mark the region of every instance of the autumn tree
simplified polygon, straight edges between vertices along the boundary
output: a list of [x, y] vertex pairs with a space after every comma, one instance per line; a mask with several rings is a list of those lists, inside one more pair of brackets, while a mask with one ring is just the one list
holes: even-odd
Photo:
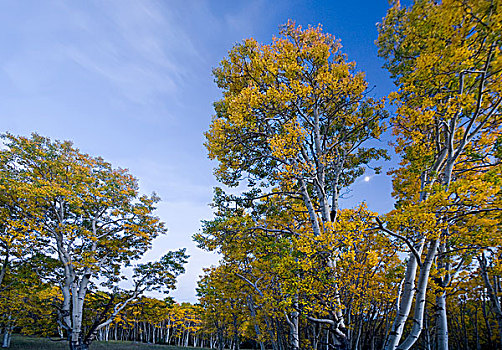
[[154, 238], [166, 232], [165, 226], [153, 213], [158, 196], [139, 196], [137, 180], [125, 170], [114, 168], [101, 158], [83, 154], [69, 142], [53, 141], [35, 134], [31, 138], [19, 137], [8, 134], [4, 136], [6, 148], [1, 151], [5, 180], [15, 188], [23, 188], [23, 197], [27, 199], [22, 213], [25, 222], [30, 224], [29, 233], [38, 244], [38, 250], [49, 256], [56, 256], [60, 262], [55, 275], [63, 296], [59, 312], [61, 325], [67, 332], [71, 350], [87, 349], [98, 330], [110, 323], [117, 314], [131, 301], [147, 290], [168, 290], [173, 288], [176, 276], [182, 272], [187, 257], [184, 250], [169, 252], [157, 262], [152, 262], [136, 265], [133, 270], [133, 288], [122, 302], [109, 305], [111, 312], [90, 328], [88, 334], [83, 334], [82, 327], [85, 300], [89, 288], [100, 286], [116, 293], [120, 290], [117, 283], [123, 279], [122, 268], [130, 265], [149, 249]]
[[[401, 166], [394, 172], [394, 191], [399, 201], [391, 223], [394, 232], [380, 222], [381, 229], [407, 243], [410, 251], [397, 313], [385, 349], [410, 349], [417, 340], [423, 328], [427, 293], [432, 268], [440, 270], [434, 277], [436, 299], [436, 324], [438, 349], [448, 349], [448, 331], [446, 294], [456, 273], [456, 267], [467, 260], [453, 252], [461, 252], [465, 247], [455, 247], [457, 240], [472, 233], [484, 231], [481, 226], [493, 226], [496, 212], [501, 209], [496, 199], [499, 192], [500, 160], [495, 154], [500, 153], [501, 135], [502, 69], [502, 14], [500, 1], [465, 1], [459, 0], [438, 1], [420, 0], [407, 8], [394, 1], [379, 28], [379, 53], [386, 61], [386, 65], [399, 90], [391, 95], [397, 107], [396, 115], [392, 120], [393, 132], [396, 137], [396, 151], [402, 158]], [[412, 327], [407, 337], [402, 342], [403, 331], [413, 305]], [[477, 235], [478, 243], [471, 242], [471, 249], [483, 246], [482, 235]]]
[[216, 210], [214, 220], [204, 222], [202, 232], [194, 237], [202, 248], [219, 252], [223, 257], [218, 268], [207, 275], [213, 289], [227, 298], [239, 300], [241, 304], [247, 305], [247, 311], [253, 324], [254, 338], [263, 348], [267, 342], [275, 349], [280, 349], [289, 343], [292, 348], [300, 346], [300, 319], [299, 307], [301, 300], [299, 293], [299, 259], [297, 246], [295, 246], [295, 237], [309, 228], [309, 219], [300, 200], [295, 201], [274, 192], [259, 200], [254, 197], [255, 190], [241, 196], [227, 195], [220, 189], [216, 189], [213, 205]]
[[[329, 327], [328, 334], [332, 327], [337, 332], [337, 327], [333, 327], [335, 320], [334, 311], [329, 304], [338, 299], [342, 307], [341, 313], [346, 321], [349, 349], [371, 348], [379, 348], [384, 344], [385, 332], [388, 327], [389, 317], [392, 313], [400, 284], [399, 274], [403, 272], [403, 264], [399, 258], [400, 242], [396, 242], [373, 229], [374, 219], [378, 214], [368, 210], [365, 203], [361, 205], [353, 209], [344, 209], [339, 212], [339, 217], [332, 230], [317, 236], [306, 234], [299, 235], [295, 240], [298, 251], [300, 273], [302, 277], [299, 282], [301, 301], [307, 320]], [[326, 261], [330, 256], [324, 252], [337, 252], [338, 262], [335, 269], [330, 268]], [[314, 333], [312, 344], [315, 349], [319, 340]]]
[[[371, 161], [387, 155], [382, 149], [364, 146], [366, 141], [378, 138], [384, 129], [382, 120], [386, 115], [382, 108], [382, 102], [369, 98], [364, 74], [356, 71], [354, 63], [348, 63], [340, 50], [341, 45], [333, 36], [322, 32], [321, 27], [304, 29], [289, 21], [281, 30], [281, 37], [274, 39], [271, 45], [262, 45], [253, 39], [248, 39], [234, 47], [214, 72], [218, 86], [223, 90], [223, 99], [215, 103], [216, 115], [206, 136], [210, 158], [219, 160], [219, 165], [215, 173], [218, 179], [226, 185], [235, 186], [244, 179], [255, 189], [254, 198], [262, 198], [270, 194], [299, 198], [305, 211], [308, 215], [309, 228], [316, 236], [329, 229], [338, 216], [338, 200], [342, 190], [353, 183]], [[339, 337], [341, 342], [346, 342], [345, 326], [341, 315], [338, 311], [336, 324], [340, 327]], [[340, 307], [335, 302], [332, 309], [341, 311]], [[330, 264], [336, 265], [334, 254]]]
[[[309, 229], [307, 212], [301, 210], [302, 202], [271, 195], [259, 201], [224, 194], [217, 189], [214, 202], [217, 209], [214, 220], [204, 222], [203, 231], [195, 237], [202, 247], [219, 252], [223, 257], [218, 268], [209, 270], [203, 278], [205, 288], [200, 288], [206, 311], [220, 323], [221, 332], [229, 328], [224, 320], [236, 310], [228, 311], [222, 300], [240, 300], [237, 304], [247, 304], [247, 310], [240, 310], [252, 321], [253, 331], [246, 333], [264, 349], [268, 344], [274, 349], [293, 347], [296, 342], [302, 348], [310, 346], [317, 350], [324, 344], [355, 349], [367, 346], [377, 347], [382, 345], [400, 282], [398, 277], [402, 270], [402, 264], [396, 252], [401, 249], [400, 242], [395, 242], [372, 228], [376, 213], [369, 212], [363, 205], [353, 210], [341, 210], [331, 230], [326, 230], [317, 236]], [[339, 339], [344, 335], [337, 324], [339, 312], [345, 321], [348, 342], [344, 345]], [[334, 251], [337, 255], [337, 265], [334, 269], [329, 262]], [[339, 310], [332, 307], [334, 303], [341, 306]]]

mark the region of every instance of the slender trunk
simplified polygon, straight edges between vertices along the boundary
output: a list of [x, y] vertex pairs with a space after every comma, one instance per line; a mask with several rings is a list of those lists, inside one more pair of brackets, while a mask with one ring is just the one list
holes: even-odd
[[248, 303], [248, 307], [250, 311], [253, 322], [256, 335], [256, 337], [258, 340], [260, 346], [260, 350], [265, 350], [265, 347], [263, 342], [261, 339], [261, 333], [258, 322], [256, 314], [256, 312], [253, 300], [251, 295], [249, 294], [247, 295]]
[[[398, 296], [399, 300], [396, 316], [386, 341], [385, 348], [387, 350], [395, 350], [402, 336], [405, 324], [411, 310], [415, 292], [415, 279], [418, 266], [418, 262], [414, 254], [410, 251], [408, 258], [403, 286], [400, 295]], [[425, 242], [425, 237], [423, 237], [421, 241], [413, 248], [421, 255]]]
[[184, 347], [188, 347], [189, 340], [189, 336], [190, 332], [188, 331], [187, 330], [184, 338]]
[[321, 230], [319, 224], [318, 218], [311, 199], [307, 189], [307, 186], [304, 179], [300, 179], [299, 182], [300, 184], [300, 188], [302, 196], [304, 203], [306, 206], [309, 214], [309, 218], [312, 226], [313, 231], [315, 236], [319, 236], [321, 232]]
[[469, 350], [470, 349], [469, 344], [469, 339], [466, 327], [466, 302], [464, 301], [461, 305], [461, 323], [462, 327], [464, 344], [464, 348], [465, 350]]
[[10, 347], [11, 339], [12, 334], [11, 329], [7, 329], [6, 327], [4, 334], [3, 335], [2, 348], [8, 348]]
[[2, 342], [2, 348], [9, 348], [10, 346], [12, 331], [13, 329], [11, 319], [12, 319], [12, 315], [10, 313], [7, 318], [7, 320], [6, 324], [4, 328], [4, 332]]
[[221, 328], [218, 328], [217, 331], [217, 342], [218, 350], [223, 350], [224, 346], [223, 331]]
[[354, 344], [353, 348], [356, 350], [360, 349], [360, 342], [362, 330], [362, 322], [363, 321], [359, 320], [357, 328], [357, 335]]
[[437, 278], [438, 284], [441, 289], [436, 296], [436, 321], [437, 343], [437, 350], [448, 350], [448, 339], [449, 341], [446, 301], [446, 294], [445, 289], [450, 283], [450, 265], [447, 261], [446, 252], [447, 254], [447, 247], [446, 240], [448, 236], [448, 229], [443, 230], [444, 236], [444, 241], [440, 244], [439, 251], [440, 255], [438, 257], [438, 269], [444, 269], [446, 272], [446, 276]]
[[483, 294], [481, 297], [481, 304], [482, 308], [483, 318], [485, 322], [485, 326], [487, 331], [487, 337], [490, 348], [494, 348], [492, 340], [492, 336], [491, 327], [490, 321], [487, 314], [486, 304], [485, 299], [486, 301], [486, 297]]
[[431, 339], [430, 335], [429, 318], [427, 313], [426, 312], [424, 321], [425, 323], [425, 340], [424, 338], [425, 344], [425, 350], [431, 350], [431, 343], [430, 339]]
[[341, 173], [340, 168], [341, 170], [342, 166], [338, 165], [333, 174], [334, 179], [332, 183], [332, 191], [333, 189], [330, 217], [331, 222], [336, 222], [339, 208], [339, 200], [340, 190], [339, 181]]
[[439, 238], [431, 241], [428, 250], [427, 255], [420, 270], [419, 278], [418, 280], [414, 314], [412, 328], [410, 333], [408, 336], [398, 348], [400, 350], [407, 350], [412, 347], [418, 338], [423, 328], [423, 322], [426, 300], [426, 293], [430, 270], [437, 252], [439, 244]]
[[[314, 350], [318, 350], [319, 348], [319, 341], [322, 334], [322, 327], [316, 323], [313, 326], [313, 338]], [[319, 331], [316, 329], [319, 328]]]
[[478, 309], [476, 306], [475, 311], [475, 332], [476, 346], [476, 350], [481, 350], [480, 338], [479, 333], [478, 316]]
[[[266, 326], [266, 328], [270, 336], [270, 340], [272, 345], [273, 350], [280, 350], [281, 345], [280, 344], [280, 340], [278, 335], [277, 336], [277, 340], [276, 338], [273, 331], [273, 320], [271, 321], [265, 314], [264, 319]], [[279, 330], [277, 327], [277, 335], [278, 333], [279, 335]]]
[[436, 305], [437, 311], [436, 318], [437, 340], [437, 350], [448, 350], [448, 330], [446, 308], [446, 294], [443, 290], [436, 298]]
[[325, 340], [326, 350], [330, 349], [329, 348], [329, 331], [330, 330], [326, 329], [326, 342]]
[[171, 323], [172, 322], [168, 321], [168, 325], [166, 331], [166, 335], [165, 340], [166, 344], [170, 345], [171, 331]]
[[489, 277], [486, 258], [483, 251], [479, 257], [478, 255], [478, 260], [480, 267], [481, 274], [486, 288], [488, 297], [489, 297], [492, 307], [494, 313], [497, 321], [499, 334], [499, 346], [502, 350], [502, 310], [499, 298], [491, 282]]
[[[293, 350], [299, 350], [300, 348], [299, 333], [299, 314], [297, 310], [294, 310], [291, 314], [291, 316], [288, 322], [290, 326], [290, 349]], [[295, 307], [297, 307], [296, 303], [295, 302]]]
[[[418, 338], [423, 327], [423, 319], [425, 307], [425, 297], [430, 269], [440, 244], [440, 237], [431, 241], [429, 245], [429, 250], [420, 270], [412, 329], [410, 333], [401, 345], [397, 346], [402, 336], [405, 323], [411, 310], [411, 304], [413, 300], [414, 289], [412, 288], [418, 264], [411, 251], [406, 270], [405, 284], [401, 298], [401, 303], [396, 316], [395, 321], [386, 343], [385, 350], [406, 350], [411, 348]], [[451, 182], [453, 168], [455, 160], [454, 151], [451, 147], [455, 136], [456, 122], [452, 121], [451, 129], [447, 148], [441, 154], [440, 159], [444, 159], [447, 154], [448, 158], [443, 171], [444, 178], [442, 183], [447, 191]], [[427, 185], [430, 185], [432, 180], [427, 180], [427, 172], [422, 173], [420, 200], [422, 202], [428, 198]], [[445, 307], [444, 320], [442, 320], [443, 332], [446, 337], [441, 338], [447, 340], [447, 328], [446, 309]], [[424, 235], [416, 250], [420, 256], [425, 242], [426, 238]], [[440, 165], [442, 161], [437, 160], [433, 168]], [[438, 222], [442, 219], [438, 217]]]

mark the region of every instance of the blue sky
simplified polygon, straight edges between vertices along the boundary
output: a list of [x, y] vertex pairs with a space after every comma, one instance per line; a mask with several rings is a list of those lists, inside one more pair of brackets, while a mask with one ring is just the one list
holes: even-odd
[[[212, 188], [217, 185], [212, 175], [213, 164], [207, 159], [203, 133], [207, 130], [213, 113], [212, 104], [221, 95], [213, 82], [211, 71], [233, 46], [245, 38], [251, 37], [268, 44], [280, 25], [291, 19], [304, 26], [322, 24], [324, 29], [342, 40], [343, 50], [359, 69], [365, 71], [375, 97], [385, 96], [393, 87], [375, 52], [376, 24], [385, 14], [388, 4], [386, 0], [318, 1], [279, 1], [155, 0], [23, 1], [0, 1], [0, 131], [28, 136], [32, 131], [56, 139], [72, 140], [83, 152], [102, 157], [116, 166], [127, 168], [139, 179], [142, 193], [157, 192], [163, 200], [157, 214], [168, 224], [169, 235], [157, 239], [145, 259], [154, 259], [167, 250], [187, 247], [191, 258], [185, 275], [179, 279], [178, 289], [171, 294], [179, 301], [194, 301], [196, 281], [203, 266], [217, 263], [217, 256], [197, 250], [190, 237], [200, 229], [200, 220], [211, 218]], [[364, 199], [371, 209], [383, 212], [392, 208], [390, 180], [387, 175], [373, 176], [369, 182], [359, 181], [353, 186], [350, 196], [342, 201], [342, 206], [351, 207]]]

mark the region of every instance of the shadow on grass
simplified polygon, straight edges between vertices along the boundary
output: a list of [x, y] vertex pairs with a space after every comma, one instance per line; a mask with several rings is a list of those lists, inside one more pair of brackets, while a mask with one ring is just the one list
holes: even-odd
[[[69, 350], [68, 343], [65, 341], [52, 341], [45, 338], [29, 337], [17, 335], [13, 335], [10, 349], [21, 350]], [[163, 345], [144, 344], [131, 342], [110, 341], [108, 342], [95, 342], [91, 343], [90, 350], [159, 350], [163, 349], [168, 350], [185, 350], [196, 349], [201, 350], [201, 348], [187, 348]]]

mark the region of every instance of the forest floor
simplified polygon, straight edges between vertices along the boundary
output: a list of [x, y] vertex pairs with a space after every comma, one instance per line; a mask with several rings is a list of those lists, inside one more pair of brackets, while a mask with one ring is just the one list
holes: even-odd
[[[68, 350], [68, 343], [65, 341], [52, 341], [46, 338], [29, 337], [17, 335], [13, 335], [11, 343], [10, 349], [21, 350]], [[112, 341], [106, 342], [101, 342], [97, 341], [92, 343], [91, 342], [90, 350], [159, 350], [163, 349], [168, 350], [185, 350], [194, 349], [201, 350], [201, 348], [185, 348], [172, 346], [147, 344], [131, 342]]]

